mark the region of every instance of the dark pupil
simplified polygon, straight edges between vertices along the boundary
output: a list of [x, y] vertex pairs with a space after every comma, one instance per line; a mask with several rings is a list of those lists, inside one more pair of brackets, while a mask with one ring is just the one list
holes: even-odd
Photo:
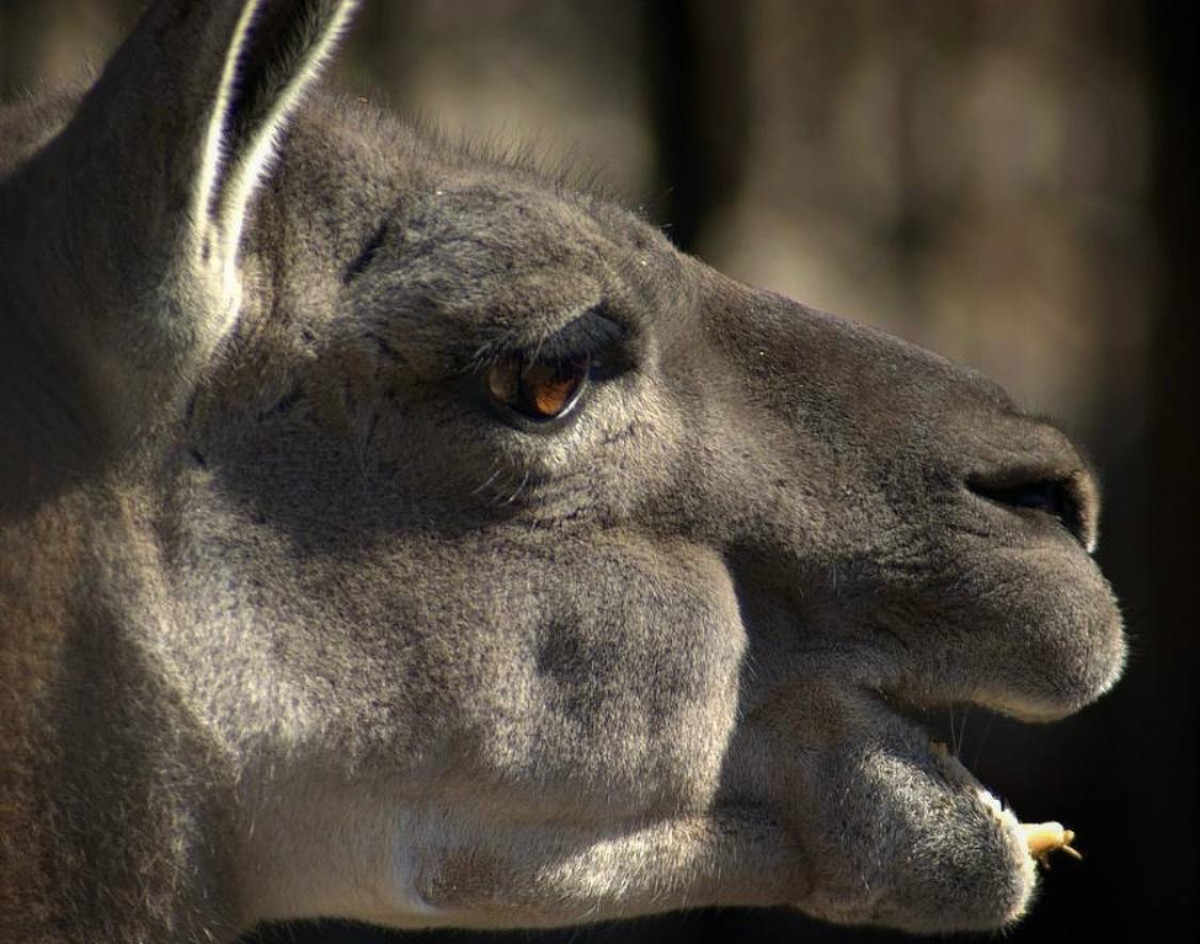
[[550, 419], [561, 415], [572, 405], [589, 369], [589, 360], [587, 356], [558, 360], [541, 360], [528, 363], [520, 355], [507, 355], [493, 365], [488, 374], [488, 388], [491, 395], [506, 406], [524, 415], [539, 419]]

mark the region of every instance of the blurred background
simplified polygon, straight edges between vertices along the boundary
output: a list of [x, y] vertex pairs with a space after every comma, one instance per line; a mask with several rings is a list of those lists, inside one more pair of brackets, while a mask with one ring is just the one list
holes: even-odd
[[[1077, 831], [1084, 861], [1057, 860], [1031, 917], [1004, 938], [1020, 944], [1104, 934], [1119, 940], [1174, 939], [1197, 913], [1195, 810], [1196, 568], [1190, 553], [1198, 482], [1197, 182], [1196, 27], [1191, 4], [1098, 0], [374, 0], [366, 3], [330, 82], [470, 138], [531, 147], [551, 168], [572, 164], [664, 228], [677, 244], [733, 276], [885, 328], [995, 376], [1025, 408], [1055, 416], [1086, 446], [1101, 472], [1107, 496], [1099, 558], [1122, 600], [1132, 640], [1128, 674], [1115, 693], [1073, 719], [1043, 729], [968, 715], [961, 756], [1028, 821], [1061, 819]], [[141, 9], [137, 0], [0, 0], [0, 92], [11, 94], [98, 68]], [[488, 939], [536, 942], [889, 941], [884, 932], [828, 928], [786, 912], [705, 911], [554, 934], [509, 934]], [[264, 931], [255, 942], [377, 944], [402, 938], [343, 925], [291, 925]], [[476, 934], [416, 934], [421, 942], [474, 942]]]

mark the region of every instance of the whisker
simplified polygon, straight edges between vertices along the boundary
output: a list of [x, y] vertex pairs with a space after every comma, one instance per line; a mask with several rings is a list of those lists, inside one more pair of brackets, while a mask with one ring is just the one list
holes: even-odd
[[530, 476], [528, 468], [525, 472], [521, 481], [512, 495], [499, 503], [502, 506], [509, 505], [516, 501], [523, 491], [528, 483]]
[[967, 723], [971, 708], [970, 703], [963, 707], [958, 733], [956, 738], [957, 744], [956, 755], [960, 753], [965, 746], [966, 730]]
[[995, 718], [994, 714], [988, 713], [985, 726], [982, 735], [971, 764], [972, 768], [977, 765], [983, 752], [984, 746], [992, 728]]
[[487, 479], [476, 488], [471, 491], [471, 496], [476, 496], [482, 493], [494, 483], [503, 470], [503, 464], [497, 461], [491, 474]]

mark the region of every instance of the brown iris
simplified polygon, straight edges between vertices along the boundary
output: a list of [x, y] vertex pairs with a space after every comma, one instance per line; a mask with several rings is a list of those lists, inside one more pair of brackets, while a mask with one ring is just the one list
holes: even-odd
[[575, 406], [586, 384], [591, 360], [587, 355], [560, 359], [542, 359], [530, 361], [520, 354], [506, 354], [488, 367], [484, 374], [485, 388], [488, 394], [497, 405], [522, 417], [537, 421], [547, 421], [565, 416]]

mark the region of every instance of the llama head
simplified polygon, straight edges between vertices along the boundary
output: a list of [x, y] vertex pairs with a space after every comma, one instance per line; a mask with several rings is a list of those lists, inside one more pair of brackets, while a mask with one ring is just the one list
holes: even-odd
[[[52, 614], [20, 639], [55, 658], [33, 682], [29, 768], [51, 829], [44, 886], [116, 928], [238, 927], [273, 916], [344, 916], [403, 927], [556, 925], [706, 904], [790, 905], [828, 919], [924, 930], [1000, 927], [1024, 913], [1036, 879], [1026, 828], [912, 720], [911, 710], [964, 703], [1036, 721], [1062, 717], [1100, 695], [1119, 675], [1124, 652], [1115, 600], [1091, 558], [1099, 502], [1088, 466], [1056, 428], [1021, 413], [995, 385], [919, 348], [720, 276], [630, 213], [511, 165], [448, 146], [371, 108], [310, 90], [350, 4], [258, 1], [201, 8], [159, 3], [81, 103], [51, 102], [10, 118], [28, 145], [0, 190], [11, 270], [4, 275], [6, 465], [5, 564], [12, 626]], [[182, 880], [100, 874], [122, 865], [166, 862]], [[112, 845], [113, 867], [71, 854]]]

